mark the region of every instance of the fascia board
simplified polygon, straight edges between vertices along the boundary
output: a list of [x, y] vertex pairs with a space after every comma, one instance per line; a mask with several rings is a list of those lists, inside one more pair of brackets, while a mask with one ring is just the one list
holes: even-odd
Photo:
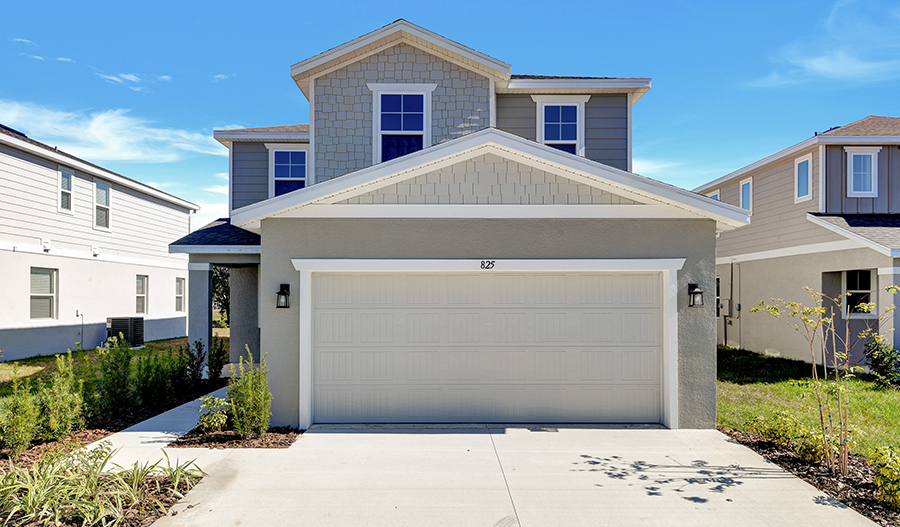
[[193, 211], [199, 210], [199, 206], [143, 184], [100, 168], [92, 166], [82, 161], [53, 152], [24, 141], [5, 135], [0, 135], [0, 142], [12, 147], [75, 170], [101, 178], [109, 182], [138, 192], [144, 195], [153, 197], [175, 205], [179, 207]]
[[620, 79], [511, 79], [505, 89], [528, 90], [581, 88], [586, 89], [594, 89], [617, 88], [625, 90], [650, 89], [651, 85], [651, 78], [624, 78]]
[[305, 72], [329, 62], [339, 57], [371, 44], [395, 32], [404, 31], [408, 33], [482, 65], [499, 73], [507, 76], [511, 74], [511, 66], [506, 63], [403, 20], [400, 20], [324, 52], [299, 62], [291, 66], [291, 76], [296, 80]]
[[226, 147], [235, 141], [250, 140], [261, 142], [268, 141], [275, 142], [280, 141], [303, 142], [309, 142], [309, 133], [266, 133], [244, 132], [232, 132], [225, 131], [221, 132], [214, 132], [214, 138]]
[[198, 245], [169, 245], [169, 253], [200, 254], [260, 254], [261, 250], [259, 245], [252, 246]]
[[837, 234], [861, 244], [887, 256], [896, 257], [900, 254], [900, 250], [892, 249], [877, 243], [870, 239], [857, 234], [830, 223], [808, 213], [806, 218], [813, 223]]

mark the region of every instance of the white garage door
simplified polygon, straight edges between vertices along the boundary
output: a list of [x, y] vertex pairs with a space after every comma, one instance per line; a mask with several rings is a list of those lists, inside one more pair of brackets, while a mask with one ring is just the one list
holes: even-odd
[[661, 407], [661, 274], [657, 273], [482, 273], [313, 274], [313, 420], [318, 423], [377, 422], [660, 422]]

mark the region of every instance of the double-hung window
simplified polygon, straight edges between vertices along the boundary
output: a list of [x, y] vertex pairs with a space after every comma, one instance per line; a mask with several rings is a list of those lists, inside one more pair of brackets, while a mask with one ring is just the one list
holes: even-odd
[[269, 198], [307, 187], [308, 144], [267, 144], [265, 144], [269, 152]]
[[146, 314], [148, 311], [148, 276], [144, 275], [136, 275], [136, 313], [141, 314]]
[[32, 267], [30, 274], [30, 319], [53, 319], [57, 318], [57, 269], [39, 268]]
[[752, 178], [748, 178], [740, 183], [740, 207], [752, 213]]
[[575, 155], [584, 155], [585, 133], [585, 105], [590, 98], [590, 95], [531, 95], [537, 106], [537, 138], [538, 142]]
[[61, 212], [71, 213], [73, 209], [73, 184], [74, 176], [72, 172], [60, 168], [59, 173], [59, 189], [58, 210]]
[[111, 190], [109, 185], [95, 181], [94, 184], [94, 227], [101, 229], [110, 229], [111, 204], [110, 191]]
[[847, 197], [877, 197], [878, 193], [877, 183], [878, 165], [878, 152], [882, 149], [879, 147], [844, 147], [847, 154]]
[[184, 312], [184, 300], [185, 278], [176, 278], [175, 285], [175, 312]]
[[810, 153], [806, 155], [795, 160], [794, 165], [794, 199], [795, 203], [806, 201], [812, 199], [811, 182], [812, 157]]
[[437, 84], [372, 84], [367, 85], [373, 93], [373, 140], [374, 163], [385, 162], [431, 146], [431, 95]]
[[853, 270], [844, 272], [844, 315], [853, 318], [876, 318], [878, 315], [875, 309], [869, 310], [861, 308], [860, 304], [866, 304], [875, 303], [875, 281], [873, 270]]

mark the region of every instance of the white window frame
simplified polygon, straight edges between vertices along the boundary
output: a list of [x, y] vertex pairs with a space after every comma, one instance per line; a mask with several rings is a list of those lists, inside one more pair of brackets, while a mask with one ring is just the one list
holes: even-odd
[[707, 197], [721, 201], [721, 194], [720, 189], [718, 189], [714, 191], [707, 194], [706, 193], [706, 197]]
[[[870, 285], [871, 289], [867, 290], [848, 290], [847, 285], [847, 278], [848, 272], [857, 271], [866, 271], [866, 269], [850, 269], [852, 270], [842, 272], [842, 294], [843, 316], [852, 319], [878, 319], [877, 294], [877, 275], [874, 269], [870, 270]], [[871, 302], [877, 305], [872, 311], [867, 313], [863, 312], [851, 312], [847, 294], [854, 292], [869, 293]]]
[[[878, 197], [878, 157], [881, 147], [845, 147], [844, 149], [847, 155], [847, 197], [863, 197], [874, 198]], [[872, 190], [869, 192], [861, 192], [853, 191], [853, 159], [854, 155], [870, 155], [872, 159]]]
[[[752, 216], [753, 210], [753, 192], [752, 177], [750, 177], [741, 181], [739, 187], [739, 194], [738, 199], [739, 203], [739, 207], [748, 211]], [[749, 202], [747, 207], [744, 207], [743, 198], [743, 188], [745, 184], [749, 186]]]
[[[56, 320], [59, 312], [58, 303], [59, 296], [58, 293], [58, 269], [42, 267], [29, 267], [29, 319], [33, 321]], [[36, 294], [32, 293], [30, 288], [31, 272], [35, 269], [48, 270], [52, 272], [51, 279], [52, 294]], [[31, 309], [30, 302], [32, 297], [50, 297], [52, 300], [51, 313], [51, 317], [31, 318]]]
[[[175, 281], [175, 312], [185, 312], [185, 300], [186, 282], [185, 278], [181, 277], [176, 277]], [[179, 282], [181, 285], [181, 294], [178, 293], [178, 288]], [[179, 310], [178, 302], [180, 298], [181, 302], [181, 307]]]
[[[794, 203], [799, 203], [811, 200], [813, 196], [812, 181], [812, 155], [811, 153], [794, 160]], [[804, 196], [798, 196], [799, 188], [799, 167], [802, 162], [807, 162], [808, 166], [806, 178], [807, 180], [807, 194]]]
[[[310, 180], [310, 155], [308, 143], [265, 143], [265, 146], [268, 150], [268, 197], [271, 198], [275, 196], [275, 152], [280, 151], [302, 151], [306, 152], [306, 171], [304, 179], [305, 183], [304, 188], [308, 188], [312, 183]], [[297, 178], [291, 178], [293, 181]]]
[[[135, 313], [145, 315], [149, 313], [149, 275], [136, 275], [136, 279], [135, 286], [137, 282], [137, 278], [144, 277], [144, 293], [142, 294], [135, 293]], [[139, 297], [143, 297], [144, 301], [143, 307], [143, 311], [137, 311], [137, 298], [141, 298]]]
[[549, 143], [544, 140], [544, 106], [575, 106], [577, 113], [577, 121], [576, 154], [583, 157], [585, 156], [585, 105], [589, 100], [592, 95], [531, 95], [532, 100], [536, 103], [537, 129], [536, 132], [537, 142], [544, 144], [570, 144], [570, 141], [556, 141]]
[[[72, 215], [74, 212], [74, 192], [75, 178], [74, 171], [60, 167], [58, 167], [57, 190], [58, 212]], [[64, 175], [68, 175], [70, 183], [70, 190], [66, 191], [62, 189], [62, 182]], [[62, 206], [62, 195], [65, 191], [69, 194], [69, 208], [67, 209]]]
[[[438, 84], [410, 83], [368, 83], [367, 87], [372, 91], [373, 97], [372, 107], [373, 111], [372, 121], [373, 125], [373, 165], [382, 162], [381, 95], [423, 95], [423, 150], [432, 145], [432, 94]], [[392, 135], [416, 135], [419, 133], [399, 132], [391, 132]]]
[[[92, 225], [95, 230], [110, 231], [112, 227], [112, 206], [113, 202], [112, 197], [112, 186], [109, 184], [101, 181], [93, 180], [92, 183]], [[107, 187], [108, 205], [98, 205], [96, 198], [96, 193], [98, 184]], [[107, 210], [108, 226], [104, 227], [97, 224], [97, 206], [105, 207]]]

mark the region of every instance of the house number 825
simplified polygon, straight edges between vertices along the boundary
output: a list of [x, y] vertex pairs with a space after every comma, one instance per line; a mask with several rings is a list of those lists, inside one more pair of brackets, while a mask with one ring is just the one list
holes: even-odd
[[481, 262], [481, 269], [493, 269], [495, 265], [495, 261], [491, 260], [484, 260], [482, 261]]

